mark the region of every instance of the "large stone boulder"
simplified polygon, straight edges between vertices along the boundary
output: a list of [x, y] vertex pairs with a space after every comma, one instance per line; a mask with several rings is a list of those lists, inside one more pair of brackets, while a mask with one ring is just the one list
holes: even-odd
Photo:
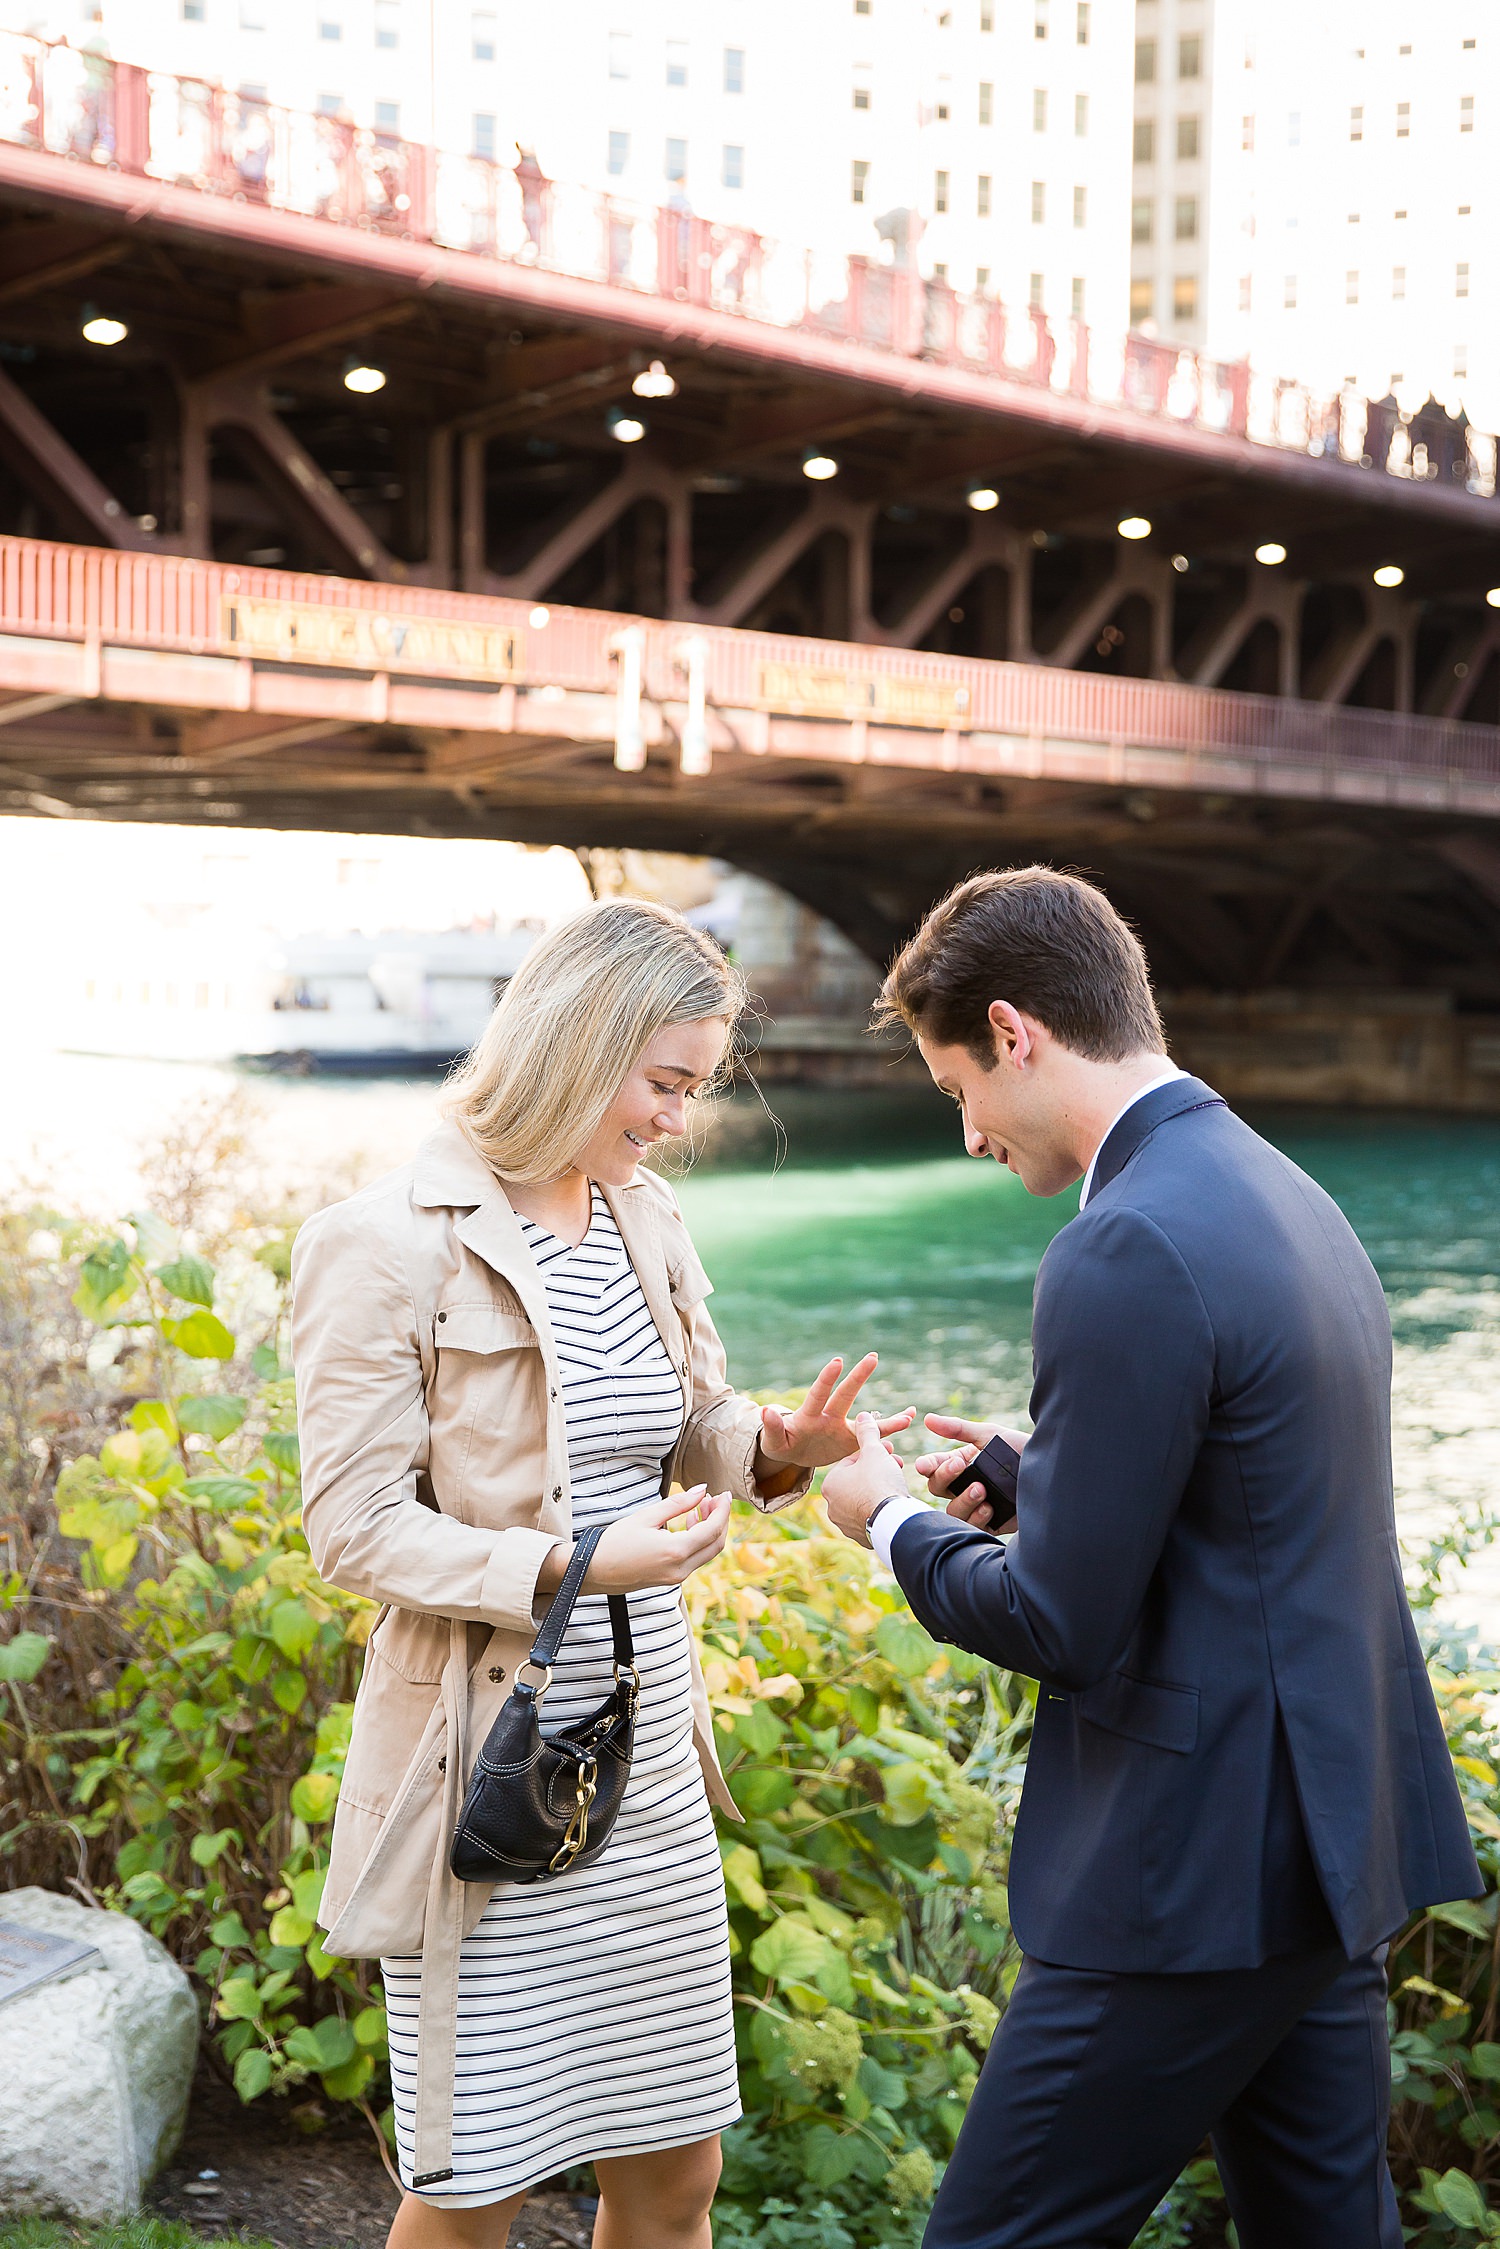
[[95, 1946], [101, 1960], [21, 1993], [0, 2006], [0, 2214], [39, 2214], [95, 2222], [138, 2210], [144, 2185], [176, 2149], [185, 2122], [199, 2036], [199, 2012], [187, 1978], [158, 1941], [125, 1914], [95, 1909], [36, 1887], [0, 1893], [0, 1918]]

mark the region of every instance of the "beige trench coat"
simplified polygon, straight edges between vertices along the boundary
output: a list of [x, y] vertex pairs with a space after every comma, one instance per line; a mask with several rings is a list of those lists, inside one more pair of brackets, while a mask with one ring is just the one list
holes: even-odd
[[[455, 1124], [444, 1124], [405, 1167], [307, 1221], [294, 1245], [292, 1330], [303, 1466], [303, 1520], [315, 1565], [326, 1581], [382, 1604], [359, 1687], [321, 1914], [328, 1950], [345, 1957], [422, 1954], [415, 2175], [434, 2184], [450, 2174], [459, 1943], [481, 1917], [491, 1886], [459, 1883], [447, 1870], [447, 1850], [473, 1760], [535, 1635], [536, 1575], [554, 1543], [571, 1539], [569, 1474], [561, 1381], [543, 1285], [500, 1183]], [[768, 1502], [754, 1488], [759, 1409], [727, 1384], [723, 1349], [704, 1303], [711, 1290], [670, 1187], [644, 1172], [628, 1188], [603, 1190], [684, 1393], [684, 1431], [662, 1485], [704, 1483], [764, 1507], [786, 1505], [806, 1491], [809, 1476]], [[708, 1698], [693, 1650], [694, 1736], [710, 1800], [737, 1819], [715, 1755]]]

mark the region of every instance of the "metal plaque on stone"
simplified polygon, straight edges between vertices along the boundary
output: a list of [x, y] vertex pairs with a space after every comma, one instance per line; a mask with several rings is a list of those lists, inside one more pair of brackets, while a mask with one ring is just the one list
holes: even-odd
[[0, 2005], [41, 1984], [69, 1975], [101, 1960], [101, 1955], [94, 1946], [10, 1921], [0, 1920]]

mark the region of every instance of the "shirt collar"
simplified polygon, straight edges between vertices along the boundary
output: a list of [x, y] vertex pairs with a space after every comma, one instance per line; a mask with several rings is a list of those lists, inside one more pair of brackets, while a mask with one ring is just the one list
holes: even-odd
[[1138, 1102], [1157, 1090], [1186, 1076], [1186, 1072], [1175, 1066], [1169, 1066], [1130, 1095], [1117, 1111], [1100, 1139], [1084, 1175], [1080, 1195], [1080, 1210], [1085, 1207], [1091, 1196], [1099, 1154], [1122, 1117]]

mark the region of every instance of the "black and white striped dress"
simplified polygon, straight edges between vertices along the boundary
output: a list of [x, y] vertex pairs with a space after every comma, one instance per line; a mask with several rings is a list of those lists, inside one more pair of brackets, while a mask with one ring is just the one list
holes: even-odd
[[[453, 2180], [424, 2198], [446, 2208], [493, 2203], [582, 2160], [681, 2146], [725, 2128], [740, 2115], [734, 2048], [726, 1909], [718, 1848], [692, 1735], [688, 1627], [678, 1592], [666, 1587], [629, 1596], [641, 1694], [632, 1776], [607, 1848], [596, 1863], [533, 1886], [498, 1884], [460, 1959]], [[521, 1226], [544, 1281], [563, 1382], [575, 1530], [615, 1519], [660, 1498], [663, 1463], [681, 1433], [682, 1393], [607, 1204], [595, 1187], [589, 1233], [573, 1248], [524, 1218]], [[612, 1687], [612, 1640], [605, 1598], [585, 1595], [576, 1602], [545, 1701], [544, 1732], [592, 1710]], [[397, 2145], [403, 2183], [411, 2180], [419, 1961], [384, 1960]]]

